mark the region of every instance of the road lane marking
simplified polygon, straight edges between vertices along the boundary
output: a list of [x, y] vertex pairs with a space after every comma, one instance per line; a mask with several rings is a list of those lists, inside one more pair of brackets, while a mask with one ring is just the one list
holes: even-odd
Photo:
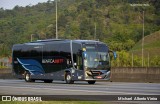
[[[121, 83], [117, 82], [115, 83], [111, 82], [113, 83], [108, 82], [110, 83], [106, 82], [108, 83], [103, 82], [105, 83], [101, 82], [96, 82], [99, 83], [103, 83], [103, 85], [92, 85], [92, 88], [96, 88], [94, 87], [99, 88], [97, 87], [102, 88], [119, 88], [117, 89], [121, 88], [124, 89], [128, 88], [132, 89], [132, 88], [136, 89], [134, 88], [139, 89], [146, 89], [150, 90], [151, 89], [156, 90], [154, 89], [160, 90], [160, 84], [154, 84], [154, 85], [159, 85], [155, 87], [154, 86], [149, 86], [152, 85], [153, 85], [153, 84], [147, 83]], [[25, 84], [25, 83], [30, 85], [32, 84], [32, 85], [36, 84], [41, 85], [43, 84], [44, 85], [50, 85], [54, 84], [53, 85], [58, 87], [59, 85], [54, 83], [54, 82], [50, 84], [44, 84], [42, 83], [44, 82], [40, 83], [29, 83], [31, 84], [24, 82], [26, 81], [18, 80], [0, 80], [0, 82], [7, 84], [12, 84], [10, 83], [15, 84], [22, 82]], [[89, 86], [91, 85], [87, 85], [84, 83], [79, 83], [84, 85], [77, 85], [78, 83], [73, 84], [75, 85], [69, 86], [68, 85], [65, 87], [77, 87], [81, 86], [79, 87], [83, 86], [81, 87]], [[58, 84], [62, 84], [60, 86], [65, 84], [60, 83]], [[134, 85], [136, 84], [140, 85], [140, 86]], [[145, 86], [146, 85], [150, 85], [148, 86]], [[143, 84], [144, 86], [141, 86]], [[57, 82], [56, 80], [55, 82]], [[10, 82], [11, 81], [13, 82]]]
[[[110, 91], [114, 90], [114, 91], [118, 90], [133, 91], [132, 89], [134, 89], [129, 87], [120, 88], [122, 87], [118, 88], [117, 86], [116, 90], [114, 87], [96, 87], [90, 86], [92, 87], [80, 86], [65, 86], [65, 89], [70, 89], [74, 88], [77, 89], [78, 88], [82, 90], [100, 90], [98, 89], [106, 90], [110, 90]], [[55, 86], [50, 86], [47, 84], [48, 85], [44, 84], [38, 85], [34, 83], [31, 84], [21, 85], [18, 87], [24, 87], [22, 86], [27, 87], [36, 87], [34, 86], [44, 88], [44, 87], [51, 88], [52, 87], [52, 89], [55, 88], [59, 88], [64, 89], [64, 86], [56, 86], [58, 85]], [[145, 91], [153, 93], [154, 92], [160, 92], [160, 88], [156, 89], [144, 88], [137, 89], [139, 88], [134, 88], [135, 92], [136, 91]], [[10, 84], [6, 84], [5, 86], [11, 86]], [[13, 86], [17, 87], [15, 85], [11, 85]]]
[[100, 94], [101, 96], [101, 93], [106, 94], [110, 93], [113, 94], [122, 94], [120, 95], [125, 94], [138, 95], [147, 95], [145, 94], [150, 95], [160, 95], [158, 94], [144, 93], [135, 93], [121, 92], [110, 92], [106, 91], [108, 92], [100, 91], [92, 91], [82, 90], [78, 90], [64, 89], [59, 89], [45, 88], [41, 88], [27, 87], [21, 87], [7, 86], [0, 86], [0, 87], [4, 87], [15, 88], [20, 88], [24, 89], [25, 88], [34, 89], [43, 90], [41, 89], [49, 90], [53, 90], [57, 91], [57, 90], [61, 91], [65, 91], [70, 92], [68, 91], [76, 92], [80, 92], [93, 93]]

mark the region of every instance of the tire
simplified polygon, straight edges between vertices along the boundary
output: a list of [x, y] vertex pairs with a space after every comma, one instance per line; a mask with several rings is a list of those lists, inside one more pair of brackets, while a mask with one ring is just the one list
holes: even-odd
[[73, 84], [74, 82], [72, 79], [71, 73], [69, 72], [67, 72], [65, 76], [65, 80], [67, 84]]
[[95, 84], [96, 81], [88, 81], [88, 84]]
[[28, 72], [26, 72], [25, 75], [25, 81], [28, 82], [35, 82], [35, 80], [31, 79], [31, 74]]
[[53, 80], [44, 80], [45, 83], [52, 83]]

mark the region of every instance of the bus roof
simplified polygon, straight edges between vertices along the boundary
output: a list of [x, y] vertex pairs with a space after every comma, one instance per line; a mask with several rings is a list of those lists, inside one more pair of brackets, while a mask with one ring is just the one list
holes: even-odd
[[[57, 43], [66, 42], [70, 42], [71, 40], [67, 39], [48, 39], [44, 40], [39, 40], [32, 42], [29, 43], [38, 43], [51, 42], [59, 42]], [[88, 43], [92, 44], [91, 43], [95, 44], [93, 43], [98, 43], [105, 44], [99, 41], [93, 40], [72, 40], [73, 41], [72, 42], [81, 44], [84, 43], [88, 44], [86, 43], [90, 44]]]
[[65, 43], [70, 43], [72, 40], [73, 43], [82, 44], [96, 44], [94, 43], [102, 44], [106, 44], [104, 43], [99, 41], [93, 40], [76, 40], [62, 39], [48, 39], [44, 40], [39, 40], [35, 41], [22, 44], [16, 44], [13, 46], [17, 45], [15, 46], [26, 45], [40, 45], [49, 44], [53, 44], [56, 43], [54, 44]]

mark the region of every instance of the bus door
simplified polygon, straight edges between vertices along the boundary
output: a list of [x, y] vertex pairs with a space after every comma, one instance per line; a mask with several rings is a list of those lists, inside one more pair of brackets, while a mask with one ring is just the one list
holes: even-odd
[[76, 70], [75, 71], [75, 77], [76, 75], [75, 79], [78, 80], [83, 80], [84, 76], [82, 75], [84, 75], [83, 66], [82, 53], [80, 50], [78, 53], [77, 51], [77, 53], [73, 55], [74, 62], [74, 66]]

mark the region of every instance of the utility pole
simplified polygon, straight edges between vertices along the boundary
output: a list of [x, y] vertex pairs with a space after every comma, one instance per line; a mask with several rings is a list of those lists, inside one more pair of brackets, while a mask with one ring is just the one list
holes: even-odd
[[96, 22], [95, 25], [95, 31], [94, 40], [96, 40]]
[[133, 57], [134, 59], [133, 55], [133, 51], [132, 54], [132, 68], [134, 64], [133, 65], [134, 61], [133, 63], [134, 60]]
[[57, 19], [57, 0], [55, 0], [56, 2], [56, 39], [58, 39], [58, 32]]
[[143, 12], [143, 28], [142, 41], [142, 68], [144, 65], [144, 10]]
[[31, 43], [33, 39], [34, 38], [32, 38], [34, 34], [31, 34]]
[[[142, 13], [143, 17], [143, 27], [142, 40], [142, 68], [144, 65], [144, 9], [143, 11], [143, 15]], [[151, 5], [148, 4], [130, 4], [130, 6], [137, 7], [146, 7]]]
[[150, 65], [150, 60], [149, 62], [150, 58], [149, 53], [148, 51], [148, 68]]

